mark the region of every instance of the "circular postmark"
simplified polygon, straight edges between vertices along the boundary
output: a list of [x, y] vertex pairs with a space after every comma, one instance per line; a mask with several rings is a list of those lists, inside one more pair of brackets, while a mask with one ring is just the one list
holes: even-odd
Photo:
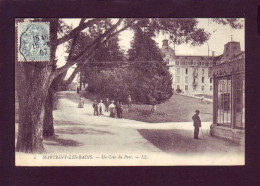
[[49, 27], [50, 27], [48, 22], [19, 22], [18, 25], [18, 56], [18, 61], [21, 62], [28, 62], [32, 61], [35, 62], [40, 61], [50, 61], [50, 36]]

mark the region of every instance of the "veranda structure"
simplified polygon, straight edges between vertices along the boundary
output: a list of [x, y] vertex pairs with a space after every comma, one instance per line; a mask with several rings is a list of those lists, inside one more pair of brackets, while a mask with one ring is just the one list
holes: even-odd
[[230, 59], [216, 62], [216, 65], [212, 66], [209, 72], [209, 76], [213, 78], [213, 123], [211, 129], [211, 135], [216, 136], [227, 138], [239, 142], [243, 142], [245, 133], [245, 60], [244, 51], [238, 55]]

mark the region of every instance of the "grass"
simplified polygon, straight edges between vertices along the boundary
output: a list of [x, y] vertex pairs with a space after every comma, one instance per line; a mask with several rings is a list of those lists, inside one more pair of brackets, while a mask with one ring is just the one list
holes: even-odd
[[200, 96], [198, 97], [204, 96], [204, 98], [213, 99], [213, 95], [203, 94], [197, 94], [194, 96]]
[[[212, 112], [213, 114], [213, 107], [212, 103], [203, 103], [198, 99], [180, 95], [178, 94], [174, 94], [171, 99], [164, 103], [157, 105], [157, 110], [153, 113], [150, 112], [152, 106], [148, 105], [132, 104], [132, 109], [128, 109], [126, 105], [124, 106], [123, 117], [128, 119], [147, 122], [151, 123], [166, 122], [190, 122], [192, 121], [191, 117], [195, 114], [195, 110], [200, 110], [200, 117], [203, 122], [208, 122], [212, 121], [213, 117]], [[83, 93], [85, 97], [91, 100], [98, 99], [99, 97], [90, 93]]]

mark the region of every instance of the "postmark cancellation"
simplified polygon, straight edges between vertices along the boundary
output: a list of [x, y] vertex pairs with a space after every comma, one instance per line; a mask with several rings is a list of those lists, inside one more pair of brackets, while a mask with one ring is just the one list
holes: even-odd
[[17, 55], [16, 53], [17, 61], [20, 62], [41, 62], [50, 61], [50, 23], [48, 22], [37, 22], [24, 21], [20, 22], [16, 22], [16, 31], [17, 35], [16, 42], [16, 49]]

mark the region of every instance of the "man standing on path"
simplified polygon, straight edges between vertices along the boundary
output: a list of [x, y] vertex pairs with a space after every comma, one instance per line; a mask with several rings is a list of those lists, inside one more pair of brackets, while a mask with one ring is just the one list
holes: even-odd
[[200, 111], [198, 110], [196, 110], [195, 112], [196, 114], [192, 117], [194, 124], [193, 122], [194, 130], [194, 139], [198, 139], [199, 131], [200, 126], [201, 128], [201, 121], [199, 115]]
[[123, 106], [122, 102], [120, 102], [119, 105], [119, 110], [118, 108], [119, 114], [119, 118], [122, 118]]
[[110, 111], [108, 109], [110, 102], [108, 98], [106, 98], [105, 103], [105, 112], [106, 112]]
[[129, 95], [127, 99], [128, 104], [128, 108], [131, 108], [132, 98], [131, 100], [131, 95]]
[[96, 100], [94, 100], [94, 102], [92, 106], [93, 106], [94, 110], [94, 117], [95, 115], [98, 116], [98, 104]]
[[100, 115], [104, 115], [102, 114], [104, 106], [104, 105], [101, 99], [100, 102], [98, 105], [98, 110]]
[[116, 110], [116, 115], [118, 119], [119, 117], [120, 111], [118, 110], [120, 110], [119, 106], [120, 108], [119, 102], [120, 101], [116, 102], [115, 108]]

